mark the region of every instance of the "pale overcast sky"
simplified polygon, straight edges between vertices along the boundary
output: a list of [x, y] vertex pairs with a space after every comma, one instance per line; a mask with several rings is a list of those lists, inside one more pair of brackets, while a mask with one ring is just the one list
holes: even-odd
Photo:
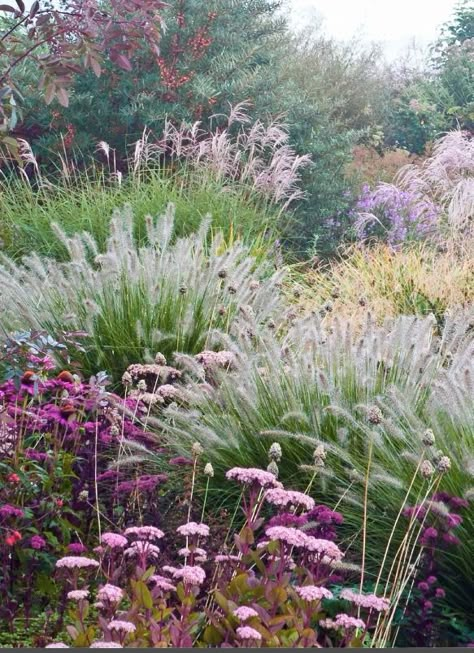
[[295, 25], [303, 26], [314, 17], [323, 17], [326, 32], [335, 37], [347, 40], [357, 33], [369, 39], [384, 43], [388, 57], [392, 58], [406, 50], [414, 40], [420, 46], [426, 46], [436, 37], [439, 26], [451, 16], [456, 0], [289, 0], [289, 4], [292, 9], [292, 19]]

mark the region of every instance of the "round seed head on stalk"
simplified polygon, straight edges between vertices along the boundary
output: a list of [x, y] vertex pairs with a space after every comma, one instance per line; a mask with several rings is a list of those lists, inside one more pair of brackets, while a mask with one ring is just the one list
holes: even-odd
[[142, 379], [138, 382], [137, 387], [140, 392], [146, 392], [147, 388], [145, 380]]
[[422, 477], [426, 479], [430, 478], [434, 474], [435, 470], [432, 464], [429, 460], [424, 460], [421, 465], [420, 468], [420, 473]]
[[167, 361], [165, 357], [161, 352], [157, 352], [156, 356], [155, 357], [155, 363], [158, 365], [166, 366], [167, 365]]
[[313, 462], [315, 467], [319, 468], [323, 468], [325, 465], [325, 460], [327, 455], [323, 445], [318, 445], [314, 451], [313, 454]]
[[451, 461], [449, 457], [445, 455], [444, 455], [438, 460], [437, 465], [437, 471], [441, 473], [444, 473], [450, 470], [451, 466]]
[[383, 415], [382, 412], [379, 407], [375, 406], [370, 406], [368, 409], [367, 414], [367, 418], [370, 423], [376, 425], [381, 423], [383, 419]]
[[269, 460], [278, 462], [281, 460], [282, 456], [282, 451], [280, 443], [274, 442], [271, 446], [268, 453]]
[[185, 295], [187, 293], [187, 289], [188, 290], [186, 285], [181, 285], [179, 288], [179, 292], [181, 295]]
[[128, 371], [125, 371], [122, 377], [122, 382], [125, 387], [131, 386], [133, 382], [133, 381], [132, 377]]
[[204, 468], [204, 475], [205, 475], [210, 478], [214, 477], [214, 471], [213, 467], [211, 463], [207, 463]]
[[422, 443], [426, 446], [430, 447], [434, 445], [435, 443], [435, 437], [433, 431], [430, 429], [428, 429], [423, 433], [422, 438]]
[[203, 454], [204, 453], [204, 449], [200, 443], [196, 441], [192, 446], [192, 453], [195, 458], [196, 458]]

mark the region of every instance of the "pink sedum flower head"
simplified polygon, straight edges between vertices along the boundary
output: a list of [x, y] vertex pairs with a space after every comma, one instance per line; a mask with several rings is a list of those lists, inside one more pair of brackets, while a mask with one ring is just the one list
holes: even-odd
[[309, 551], [317, 554], [332, 561], [339, 561], [343, 559], [344, 554], [334, 542], [330, 540], [322, 539], [311, 536], [307, 536], [305, 548]]
[[237, 636], [243, 640], [253, 640], [260, 641], [262, 640], [262, 636], [260, 632], [251, 627], [247, 626], [241, 626], [236, 629]]
[[102, 602], [107, 602], [116, 604], [120, 602], [124, 596], [124, 592], [121, 588], [111, 584], [107, 584], [100, 588], [97, 594], [98, 599]]
[[112, 620], [108, 625], [108, 629], [126, 633], [132, 633], [136, 631], [136, 626], [132, 622], [120, 620]]
[[266, 534], [270, 541], [280, 541], [292, 546], [301, 548], [306, 546], [307, 541], [309, 537], [302, 531], [291, 527], [275, 526], [266, 529]]
[[100, 539], [101, 544], [105, 544], [111, 548], [125, 548], [128, 544], [128, 540], [123, 536], [119, 534], [109, 532], [105, 532]]
[[69, 600], [78, 601], [84, 600], [88, 598], [89, 594], [89, 591], [85, 590], [73, 590], [69, 592], [68, 591], [67, 597]]
[[155, 584], [155, 587], [165, 592], [171, 591], [175, 591], [176, 587], [167, 579], [162, 576], [158, 575], [152, 575], [149, 580]]
[[297, 507], [301, 507], [308, 511], [313, 509], [315, 507], [315, 503], [313, 499], [305, 494], [295, 491], [287, 490], [279, 488], [268, 489], [265, 495], [266, 501], [274, 505], [281, 507], [292, 506]]
[[95, 568], [99, 567], [99, 563], [96, 561], [86, 557], [78, 556], [67, 556], [60, 559], [56, 562], [56, 568], [79, 569]]
[[389, 601], [384, 598], [378, 597], [374, 594], [362, 594], [356, 593], [349, 589], [345, 589], [340, 592], [340, 597], [358, 606], [371, 610], [375, 610], [379, 612], [387, 611], [389, 609], [390, 605]]
[[318, 600], [327, 599], [332, 599], [333, 595], [331, 591], [323, 587], [311, 585], [304, 586], [296, 587], [295, 588], [296, 593], [304, 600], [310, 602]]
[[57, 643], [52, 643], [47, 645], [45, 648], [68, 648], [70, 647], [62, 642], [55, 642]]
[[143, 540], [160, 540], [165, 536], [164, 532], [157, 528], [152, 526], [142, 526], [140, 527], [130, 527], [125, 530], [125, 535], [134, 535]]
[[233, 615], [238, 619], [243, 622], [253, 617], [258, 617], [257, 611], [250, 607], [246, 606], [242, 606], [237, 608], [233, 611]]
[[90, 648], [123, 648], [121, 644], [115, 642], [98, 641], [94, 642], [90, 645]]
[[256, 484], [262, 487], [268, 487], [281, 488], [283, 487], [281, 483], [277, 481], [275, 475], [270, 472], [255, 468], [242, 468], [236, 467], [227, 471], [226, 478], [230, 480], [235, 480], [240, 483], [245, 484]]
[[138, 556], [143, 555], [151, 558], [155, 558], [159, 555], [160, 551], [159, 547], [150, 543], [150, 542], [137, 541], [133, 542], [129, 548], [125, 550], [124, 554], [129, 557]]
[[207, 559], [207, 552], [203, 549], [199, 547], [197, 547], [192, 550], [190, 548], [184, 547], [185, 548], [181, 548], [178, 552], [178, 555], [185, 557], [189, 557], [192, 553], [197, 557], [199, 557], [203, 559], [203, 560]]
[[363, 620], [355, 618], [344, 613], [342, 613], [337, 615], [335, 619], [329, 619], [321, 620], [320, 624], [323, 628], [330, 629], [342, 629], [346, 630], [357, 629], [364, 629], [366, 626]]
[[241, 558], [237, 555], [227, 554], [219, 554], [215, 556], [215, 560], [217, 563], [230, 562], [239, 562]]
[[176, 570], [172, 575], [176, 578], [180, 578], [185, 584], [194, 585], [201, 585], [204, 581], [206, 577], [205, 571], [201, 567], [197, 566], [190, 566], [186, 565], [181, 568]]
[[178, 533], [184, 536], [192, 536], [196, 535], [202, 537], [209, 537], [209, 528], [205, 523], [188, 522], [188, 523], [178, 527], [177, 530]]

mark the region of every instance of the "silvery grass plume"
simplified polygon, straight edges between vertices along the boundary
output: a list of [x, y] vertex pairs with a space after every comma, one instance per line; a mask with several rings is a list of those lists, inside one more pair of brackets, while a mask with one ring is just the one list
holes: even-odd
[[116, 211], [110, 224], [110, 233], [105, 250], [101, 251], [91, 235], [86, 232], [69, 238], [55, 226], [58, 237], [68, 252], [69, 260], [63, 263], [33, 253], [19, 263], [5, 256], [0, 259], [0, 299], [2, 307], [0, 326], [6, 332], [28, 328], [38, 328], [52, 334], [65, 331], [86, 331], [86, 353], [77, 352], [77, 359], [82, 363], [86, 376], [104, 368], [118, 380], [129, 364], [152, 359], [158, 350], [170, 357], [176, 352], [196, 354], [207, 347], [211, 332], [233, 332], [242, 306], [250, 306], [258, 324], [277, 317], [283, 309], [279, 287], [283, 272], [273, 272], [268, 263], [258, 263], [239, 241], [228, 248], [219, 232], [211, 238], [209, 232], [210, 220], [205, 220], [197, 233], [186, 238], [174, 239], [174, 207], [170, 205], [164, 215], [155, 220], [150, 217], [146, 219], [146, 245], [138, 246], [134, 237], [134, 219], [130, 208]]
[[[278, 464], [280, 480], [303, 489], [312, 483], [312, 496], [329, 505], [339, 504], [350, 532], [360, 528], [369, 448], [372, 447], [372, 464], [369, 471], [368, 513], [370, 520], [368, 540], [369, 567], [385, 549], [388, 534], [413, 478], [408, 503], [414, 504], [426, 480], [417, 468], [426, 459], [434, 468], [438, 449], [451, 457], [451, 472], [442, 477], [440, 489], [465, 498], [473, 484], [474, 420], [471, 379], [474, 372], [472, 313], [462, 312], [448, 317], [443, 330], [439, 333], [432, 318], [395, 318], [378, 327], [369, 314], [362, 332], [358, 323], [332, 323], [329, 327], [317, 316], [295, 322], [283, 337], [274, 330], [241, 321], [237, 343], [237, 363], [233, 371], [221, 373], [211, 392], [200, 388], [201, 379], [194, 385], [188, 407], [170, 406], [154, 423], [175, 450], [183, 455], [193, 441], [201, 442], [219, 480], [229, 466], [265, 468], [268, 463], [268, 450], [273, 441], [281, 444], [282, 456]], [[327, 454], [324, 467], [318, 470], [311, 463], [314, 450], [322, 444]], [[457, 565], [467, 572], [473, 556], [468, 545], [460, 550]], [[467, 543], [474, 541], [473, 523], [465, 524]], [[401, 523], [394, 542], [398, 544], [407, 524]], [[220, 489], [215, 501], [226, 501]]]
[[[372, 407], [391, 396], [392, 392], [402, 392], [406, 403], [417, 417], [416, 422], [400, 422], [400, 410], [385, 411], [378, 407], [389, 427], [390, 442], [419, 451], [421, 444], [413, 434], [427, 428], [442, 414], [455, 426], [467, 424], [474, 360], [474, 336], [466, 313], [448, 317], [443, 332], [438, 335], [432, 318], [402, 317], [387, 321], [383, 326], [376, 325], [368, 314], [364, 330], [336, 320], [327, 328], [318, 316], [296, 321], [284, 336], [280, 336], [267, 326], [240, 320], [237, 341], [233, 338], [233, 348], [238, 348], [237, 370], [221, 375], [217, 388], [212, 395], [200, 391], [198, 384], [194, 389], [196, 399], [191, 409], [199, 414], [199, 420], [190, 420], [186, 410], [173, 412], [166, 428], [178, 449], [212, 431], [212, 443], [222, 442], [213, 455], [222, 458], [221, 464], [262, 465], [266, 455], [267, 435], [278, 433], [287, 448], [282, 474], [296, 475], [299, 464], [307, 457], [311, 439], [324, 441], [334, 448], [334, 456], [341, 473], [343, 466], [353, 464], [353, 454], [361, 455], [364, 464], [365, 440], [374, 429], [370, 423], [377, 412]], [[376, 439], [383, 451], [386, 446], [378, 434]], [[348, 430], [341, 440], [339, 430], [342, 426]], [[451, 384], [454, 401], [447, 390]], [[227, 349], [232, 343], [223, 341]]]
[[152, 143], [150, 130], [145, 130], [135, 145], [130, 167], [135, 175], [139, 175], [142, 169], [150, 166], [153, 161], [158, 164], [165, 158], [181, 162], [208, 172], [213, 178], [221, 183], [228, 181], [241, 183], [252, 189], [269, 201], [285, 208], [298, 199], [303, 198], [303, 192], [299, 187], [302, 169], [310, 164], [310, 157], [306, 155], [300, 156], [289, 144], [289, 134], [287, 126], [277, 120], [266, 124], [261, 121], [251, 122], [247, 112], [248, 105], [244, 102], [230, 108], [223, 127], [216, 127], [209, 132], [198, 121], [191, 125], [184, 123], [178, 126], [167, 120], [161, 137], [158, 143]]
[[459, 130], [448, 133], [435, 143], [432, 155], [422, 163], [418, 165], [409, 165], [403, 168], [398, 175], [396, 181], [398, 186], [416, 193], [421, 198], [429, 198], [439, 205], [443, 211], [448, 223], [455, 233], [465, 233], [472, 230], [472, 225], [474, 218], [474, 140], [470, 134]]

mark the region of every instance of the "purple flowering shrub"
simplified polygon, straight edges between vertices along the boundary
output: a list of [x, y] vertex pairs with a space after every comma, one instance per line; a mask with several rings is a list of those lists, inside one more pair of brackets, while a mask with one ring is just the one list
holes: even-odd
[[358, 240], [367, 241], [376, 239], [385, 241], [392, 246], [398, 246], [408, 241], [427, 239], [435, 233], [439, 214], [437, 206], [429, 199], [409, 189], [402, 189], [392, 184], [380, 183], [375, 189], [371, 189], [368, 185], [364, 185], [352, 213], [355, 233]]
[[[346, 564], [344, 552], [335, 541], [337, 525], [342, 522], [342, 516], [324, 506], [315, 506], [314, 500], [305, 493], [286, 490], [271, 472], [250, 468], [233, 468], [227, 472], [227, 479], [242, 485], [241, 506], [244, 522], [240, 528], [229, 530], [220, 552], [211, 554], [214, 535], [207, 524], [191, 520], [191, 507], [186, 521], [167, 537], [162, 530], [153, 526], [131, 526], [120, 532], [102, 532], [99, 545], [85, 555], [64, 556], [56, 562], [57, 577], [64, 583], [64, 597], [69, 609], [68, 623], [62, 636], [74, 646], [107, 647], [249, 647], [272, 646], [276, 647], [361, 646], [375, 625], [379, 614], [388, 610], [389, 602], [383, 597], [351, 590], [354, 565]], [[171, 538], [179, 563], [166, 564], [166, 540]]]
[[128, 513], [138, 507], [146, 514], [156, 515], [158, 511], [159, 487], [168, 477], [164, 474], [143, 474], [140, 467], [111, 469], [110, 465], [125, 440], [144, 445], [149, 444], [149, 436], [141, 423], [147, 408], [138, 398], [123, 399], [105, 390], [106, 377], [99, 375], [87, 383], [65, 369], [56, 374], [54, 360], [47, 354], [29, 353], [14, 363], [23, 362], [23, 373], [0, 384], [0, 587], [3, 599], [0, 609], [0, 617], [8, 623], [21, 612], [28, 620], [32, 608], [36, 610], [42, 602], [57, 593], [51, 578], [55, 558], [71, 546], [80, 548], [97, 537], [97, 513], [117, 523], [128, 518]]

